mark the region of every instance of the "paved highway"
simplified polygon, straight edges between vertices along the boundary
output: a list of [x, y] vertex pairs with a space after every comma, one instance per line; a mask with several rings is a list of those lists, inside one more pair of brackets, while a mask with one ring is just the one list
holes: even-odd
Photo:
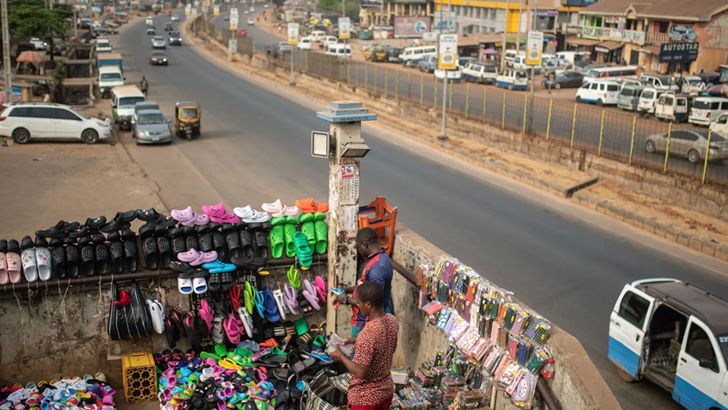
[[[365, 127], [365, 137], [373, 150], [362, 162], [362, 200], [382, 195], [400, 208], [402, 222], [474, 268], [495, 283], [514, 291], [518, 297], [580, 339], [625, 408], [675, 408], [668, 394], [647, 383], [627, 385], [620, 382], [606, 358], [608, 317], [618, 292], [626, 282], [650, 276], [671, 276], [697, 283], [719, 294], [728, 295], [727, 265], [652, 237], [562, 200], [461, 163], [375, 127]], [[159, 184], [161, 196], [169, 206], [201, 205], [222, 198], [231, 206], [259, 203], [281, 197], [285, 202], [304, 195], [327, 197], [327, 162], [309, 157], [309, 131], [327, 129], [327, 124], [315, 118], [316, 106], [284, 98], [277, 91], [230, 72], [207, 60], [187, 46], [168, 48], [169, 67], [151, 67], [147, 62], [151, 49], [142, 23], [136, 23], [117, 40], [129, 81], [138, 81], [143, 73], [149, 81], [151, 98], [161, 103], [169, 115], [176, 100], [195, 99], [203, 105], [202, 137], [191, 142], [177, 141], [171, 146], [136, 147], [127, 134], [122, 137], [135, 161]], [[160, 29], [167, 16], [155, 17]]]

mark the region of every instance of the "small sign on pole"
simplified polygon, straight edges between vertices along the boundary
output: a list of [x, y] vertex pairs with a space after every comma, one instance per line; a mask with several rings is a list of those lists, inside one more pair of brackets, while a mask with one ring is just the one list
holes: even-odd
[[455, 70], [457, 67], [457, 59], [458, 55], [457, 50], [457, 34], [447, 34], [441, 33], [439, 37], [438, 58], [438, 69], [443, 70]]
[[233, 59], [234, 56], [237, 51], [237, 39], [235, 38], [231, 38], [228, 42], [228, 55], [229, 59]]
[[190, 16], [191, 14], [192, 5], [189, 3], [187, 3], [185, 7], [185, 14], [186, 16]]
[[239, 19], [238, 16], [238, 9], [236, 8], [231, 8], [230, 10], [229, 23], [229, 30], [232, 31], [236, 31], [238, 28]]
[[527, 41], [526, 64], [528, 65], [537, 66], [542, 64], [543, 39], [544, 37], [543, 32], [537, 31], [528, 31]]
[[217, 17], [218, 16], [220, 15], [220, 6], [216, 4], [213, 7], [213, 16]]
[[299, 23], [288, 23], [287, 27], [288, 33], [288, 44], [293, 46], [297, 44], [298, 43], [299, 27]]
[[338, 19], [339, 31], [339, 39], [346, 40], [350, 39], [351, 35], [351, 22], [350, 18], [346, 17], [342, 17]]

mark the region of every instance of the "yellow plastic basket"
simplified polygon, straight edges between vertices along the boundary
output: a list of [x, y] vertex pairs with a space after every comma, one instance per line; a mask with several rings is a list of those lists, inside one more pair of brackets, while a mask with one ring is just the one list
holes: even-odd
[[127, 354], [122, 357], [122, 375], [123, 385], [126, 401], [129, 403], [137, 403], [151, 401], [157, 399], [157, 383], [156, 370], [153, 357], [150, 353], [141, 352]]

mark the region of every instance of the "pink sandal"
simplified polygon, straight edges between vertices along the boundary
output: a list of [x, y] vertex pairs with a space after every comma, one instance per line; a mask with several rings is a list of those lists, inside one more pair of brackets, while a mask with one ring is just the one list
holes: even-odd
[[305, 298], [313, 308], [317, 311], [321, 309], [318, 298], [316, 289], [314, 287], [308, 280], [309, 279], [304, 279], [303, 285], [304, 291], [303, 289], [302, 293]]
[[242, 332], [242, 323], [239, 321], [241, 320], [231, 313], [229, 313], [228, 317], [223, 323], [223, 327], [227, 336], [229, 341], [233, 344], [239, 343]]
[[327, 284], [323, 278], [319, 275], [317, 275], [315, 279], [315, 287], [318, 297], [322, 304], [325, 304], [327, 299], [326, 300], [327, 288]]

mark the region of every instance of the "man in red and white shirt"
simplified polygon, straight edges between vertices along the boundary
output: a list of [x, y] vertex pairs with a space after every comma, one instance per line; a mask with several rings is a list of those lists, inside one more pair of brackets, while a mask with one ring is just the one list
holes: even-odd
[[352, 375], [348, 393], [348, 410], [388, 410], [392, 402], [394, 389], [391, 373], [392, 360], [397, 346], [398, 321], [394, 315], [385, 312], [385, 291], [379, 284], [372, 282], [365, 282], [357, 288], [358, 306], [366, 318], [366, 323], [354, 342], [355, 346], [355, 354], [353, 360], [345, 356], [338, 347], [330, 356], [336, 360], [340, 361]]

